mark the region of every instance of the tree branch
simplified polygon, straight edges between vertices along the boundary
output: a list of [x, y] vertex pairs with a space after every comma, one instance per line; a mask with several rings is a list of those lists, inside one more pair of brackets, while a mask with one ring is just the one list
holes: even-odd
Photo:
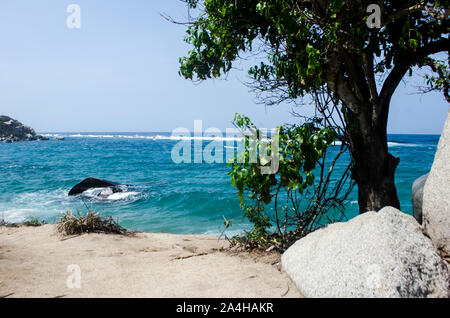
[[[437, 60], [430, 58], [426, 58], [425, 61], [426, 65], [427, 65], [431, 68], [433, 72], [437, 73], [439, 77], [442, 81], [443, 82], [442, 87], [442, 91], [446, 99], [450, 104], [450, 94], [449, 92], [450, 88], [450, 84], [447, 80], [445, 76], [441, 66]], [[434, 88], [437, 89], [439, 88]]]
[[400, 82], [410, 67], [411, 68], [421, 61], [423, 61], [428, 56], [440, 52], [450, 50], [450, 39], [443, 39], [438, 41], [430, 43], [417, 49], [415, 53], [411, 54], [407, 57], [403, 57], [394, 67], [384, 82], [383, 86], [380, 93], [380, 100], [376, 114], [376, 120], [382, 119], [381, 124], [387, 123], [387, 117], [389, 109], [389, 104], [392, 96]]

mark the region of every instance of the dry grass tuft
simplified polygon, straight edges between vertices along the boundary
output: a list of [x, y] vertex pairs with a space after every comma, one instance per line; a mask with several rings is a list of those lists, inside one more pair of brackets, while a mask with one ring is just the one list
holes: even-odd
[[98, 213], [91, 209], [84, 215], [79, 212], [75, 215], [70, 211], [62, 214], [57, 223], [57, 231], [64, 235], [80, 235], [86, 233], [98, 233], [109, 234], [130, 235], [134, 233], [127, 230], [118, 224], [118, 222], [111, 217], [101, 217]]

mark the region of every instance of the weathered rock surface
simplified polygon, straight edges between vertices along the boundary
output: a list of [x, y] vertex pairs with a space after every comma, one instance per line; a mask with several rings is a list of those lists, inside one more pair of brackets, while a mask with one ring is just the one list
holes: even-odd
[[412, 194], [413, 214], [414, 216], [419, 223], [420, 224], [422, 224], [422, 217], [423, 197], [424, 187], [429, 174], [427, 174], [420, 177], [414, 181], [412, 188]]
[[93, 178], [87, 178], [72, 188], [69, 193], [69, 196], [80, 194], [90, 189], [97, 188], [110, 188], [112, 193], [115, 193], [123, 191], [118, 187], [118, 184], [110, 181]]
[[438, 146], [433, 165], [424, 188], [423, 205], [423, 224], [425, 231], [432, 241], [436, 248], [440, 251], [442, 255], [446, 256], [450, 255], [450, 110], [449, 110], [442, 134]]
[[28, 141], [43, 140], [47, 140], [50, 138], [39, 135], [31, 128], [22, 124], [22, 123], [7, 116], [0, 116], [0, 142], [11, 142]]
[[432, 241], [436, 248], [440, 251], [442, 255], [446, 256], [450, 255], [450, 110], [449, 110], [442, 134], [438, 146], [432, 167], [425, 186], [423, 196], [423, 224], [425, 231]]
[[292, 279], [301, 293], [307, 297], [449, 297], [449, 275], [448, 268], [435, 249], [430, 239], [423, 235], [421, 227], [413, 217], [391, 207], [387, 207], [377, 212], [368, 212], [345, 223], [336, 223], [315, 232], [298, 241], [282, 255], [282, 267]]

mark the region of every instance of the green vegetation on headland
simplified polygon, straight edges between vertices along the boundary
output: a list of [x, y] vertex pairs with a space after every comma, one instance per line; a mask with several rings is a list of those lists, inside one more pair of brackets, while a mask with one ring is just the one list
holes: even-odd
[[7, 116], [2, 115], [0, 118], [0, 142], [5, 142], [9, 143], [14, 142], [25, 141], [48, 140], [49, 138], [37, 134], [33, 129], [29, 127], [24, 125], [20, 122]]

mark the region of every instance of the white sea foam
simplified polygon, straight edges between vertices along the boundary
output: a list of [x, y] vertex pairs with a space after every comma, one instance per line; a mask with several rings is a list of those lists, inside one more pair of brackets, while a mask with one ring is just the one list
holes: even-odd
[[[405, 143], [395, 142], [388, 142], [388, 146], [391, 147], [416, 147], [420, 145], [414, 144]], [[342, 145], [342, 142], [340, 141], [335, 141], [333, 144], [333, 145], [338, 146]]]
[[30, 192], [22, 193], [13, 198], [12, 201], [16, 204], [20, 204], [25, 206], [29, 204], [38, 203], [42, 206], [46, 206], [51, 205], [55, 203], [58, 203], [67, 199], [67, 191], [61, 188], [59, 189], [50, 191], [48, 190], [42, 190], [34, 192]]
[[141, 194], [138, 192], [118, 192], [120, 193], [115, 193], [107, 197], [107, 200], [115, 201], [120, 200], [124, 200], [132, 198], [135, 198]]
[[82, 196], [90, 198], [98, 197], [98, 195], [102, 193], [102, 192], [107, 190], [107, 188], [90, 188], [92, 189], [85, 190], [82, 194]]
[[238, 141], [238, 142], [242, 141], [242, 137], [204, 137], [196, 136], [192, 137], [186, 136], [159, 136], [159, 135], [154, 138], [154, 140], [192, 140], [213, 141]]
[[28, 217], [32, 215], [34, 215], [35, 211], [34, 209], [24, 208], [19, 208], [1, 209], [0, 207], [0, 218], [5, 221], [9, 223], [20, 223], [24, 221]]
[[[133, 135], [113, 134], [84, 134], [79, 133], [75, 134], [43, 134], [43, 136], [54, 138], [58, 137], [75, 138], [84, 138], [111, 139], [115, 138], [120, 139], [135, 139], [152, 140], [159, 141], [157, 140], [186, 141], [194, 141], [198, 140], [201, 141], [238, 142], [242, 142], [243, 137], [230, 137], [196, 136], [178, 136], [156, 135], [148, 136], [150, 135], [141, 135], [137, 134]], [[415, 144], [395, 142], [388, 142], [388, 147], [416, 147], [420, 145]], [[339, 146], [343, 143], [337, 140], [332, 144], [335, 146]], [[227, 146], [224, 148], [232, 148]]]
[[393, 142], [388, 142], [388, 146], [393, 147], [416, 147], [420, 145], [414, 144], [405, 143]]
[[73, 199], [67, 196], [67, 190], [63, 189], [58, 189], [54, 190], [43, 190], [12, 195], [9, 202], [2, 205], [0, 203], [0, 218], [4, 218], [7, 222], [14, 223], [19, 223], [24, 221], [30, 217], [36, 217], [40, 219], [53, 219], [61, 213], [69, 209], [71, 204], [73, 203]]
[[[81, 208], [84, 201], [101, 203], [102, 202], [108, 203], [133, 202], [146, 196], [143, 193], [121, 189], [125, 192], [113, 193], [105, 188], [90, 189], [84, 192], [81, 196], [68, 196], [68, 189], [61, 188], [54, 190], [43, 190], [12, 195], [9, 202], [0, 205], [0, 218], [10, 223], [19, 223], [24, 221], [30, 217], [35, 217], [46, 220], [53, 220], [61, 213], [70, 210]], [[104, 196], [98, 196], [102, 191]]]
[[159, 140], [172, 140], [176, 141], [185, 140], [193, 140], [216, 141], [242, 141], [242, 137], [233, 137], [195, 136], [177, 136], [155, 135], [151, 136], [145, 135], [136, 135], [102, 134], [44, 134], [44, 136], [52, 138], [60, 137], [75, 138], [91, 138], [104, 139], [108, 138], [127, 139], [136, 139]]
[[90, 200], [107, 201], [135, 201], [141, 197], [141, 193], [133, 191], [127, 191], [126, 187], [122, 187], [123, 192], [119, 192], [113, 193], [112, 189], [108, 188], [94, 188], [84, 191], [81, 195], [86, 198]]

